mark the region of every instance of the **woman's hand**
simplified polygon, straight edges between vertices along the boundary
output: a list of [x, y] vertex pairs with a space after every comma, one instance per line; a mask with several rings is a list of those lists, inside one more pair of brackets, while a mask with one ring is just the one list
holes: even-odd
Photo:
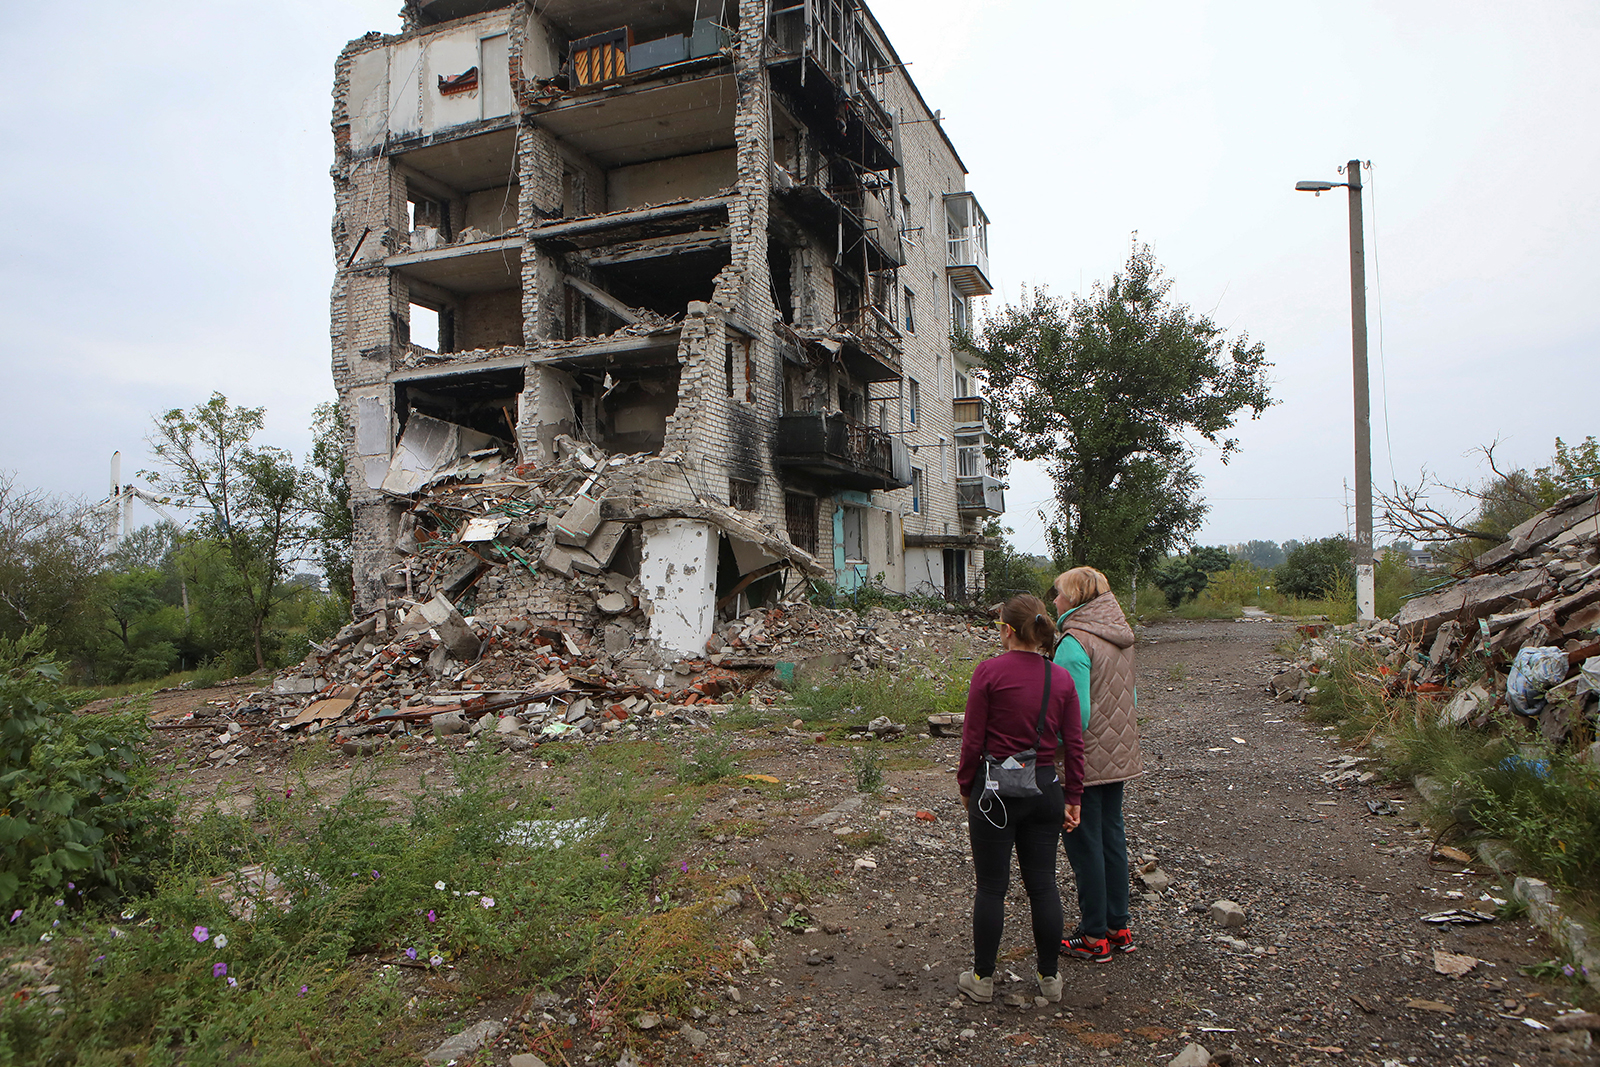
[[1065, 814], [1063, 824], [1063, 830], [1066, 832], [1071, 832], [1079, 826], [1081, 819], [1081, 805], [1067, 805], [1065, 809]]

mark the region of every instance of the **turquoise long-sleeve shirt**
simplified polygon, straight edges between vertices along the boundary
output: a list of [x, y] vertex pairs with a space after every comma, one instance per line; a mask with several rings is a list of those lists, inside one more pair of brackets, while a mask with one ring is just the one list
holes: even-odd
[[[1091, 717], [1090, 694], [1090, 658], [1088, 652], [1077, 639], [1069, 634], [1062, 634], [1055, 649], [1054, 662], [1068, 671], [1073, 680], [1078, 696], [1082, 725], [1086, 730]], [[1076, 611], [1075, 607], [1059, 616], [1056, 625], [1059, 630], [1071, 614]]]

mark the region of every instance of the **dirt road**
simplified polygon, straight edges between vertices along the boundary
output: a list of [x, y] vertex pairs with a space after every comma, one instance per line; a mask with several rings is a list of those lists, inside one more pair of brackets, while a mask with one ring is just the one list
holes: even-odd
[[[1151, 628], [1140, 650], [1140, 704], [1149, 774], [1129, 791], [1130, 853], [1153, 857], [1173, 883], [1164, 893], [1136, 893], [1132, 924], [1139, 950], [1102, 965], [1064, 960], [1067, 993], [1060, 1005], [1036, 1006], [1025, 899], [1014, 877], [994, 1005], [968, 1005], [955, 992], [956, 975], [969, 965], [971, 872], [953, 775], [958, 741], [934, 740], [925, 759], [889, 773], [884, 799], [860, 798], [839, 751], [796, 740], [754, 740], [742, 767], [806, 786], [806, 797], [785, 805], [749, 790], [705, 813], [721, 826], [765, 825], [761, 835], [707, 840], [704, 856], [731, 874], [748, 867], [768, 889], [767, 916], [752, 902], [732, 916], [742, 934], [776, 933], [767, 963], [752, 969], [719, 1010], [661, 1043], [662, 1061], [743, 1064], [1165, 1064], [1191, 1041], [1238, 1064], [1562, 1064], [1595, 1062], [1587, 1036], [1541, 1030], [1577, 992], [1577, 986], [1527, 978], [1518, 971], [1555, 953], [1526, 919], [1467, 926], [1425, 924], [1420, 916], [1459, 907], [1491, 912], [1508, 893], [1491, 878], [1429, 864], [1431, 835], [1406, 812], [1416, 800], [1404, 783], [1343, 774], [1348, 761], [1333, 736], [1263, 693], [1287, 627], [1270, 621], [1174, 623]], [[1248, 920], [1225, 932], [1207, 914], [1220, 898], [1238, 902]], [[1481, 961], [1460, 978], [1435, 973], [1435, 949]], [[1062, 860], [1068, 926], [1077, 918], [1069, 871]], [[1400, 814], [1373, 815], [1366, 802], [1388, 800]]]

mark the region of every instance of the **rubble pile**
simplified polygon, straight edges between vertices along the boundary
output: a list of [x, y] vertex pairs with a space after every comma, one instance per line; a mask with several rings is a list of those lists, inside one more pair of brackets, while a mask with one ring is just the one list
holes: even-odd
[[1285, 701], [1316, 701], [1318, 675], [1337, 645], [1361, 644], [1377, 651], [1386, 661], [1382, 682], [1391, 694], [1413, 694], [1438, 700], [1440, 724], [1483, 726], [1501, 705], [1534, 722], [1550, 744], [1563, 743], [1577, 723], [1594, 718], [1600, 682], [1600, 493], [1590, 491], [1571, 495], [1512, 530], [1506, 541], [1476, 557], [1457, 577], [1407, 602], [1393, 619], [1335, 628], [1327, 633], [1310, 632], [1296, 665], [1274, 677], [1270, 689]]
[[[711, 642], [720, 651], [666, 663], [647, 672], [619, 672], [593, 636], [526, 619], [490, 623], [458, 612], [448, 599], [438, 596], [428, 602], [393, 604], [346, 628], [297, 667], [278, 676], [270, 689], [243, 697], [228, 718], [248, 709], [286, 733], [327, 734], [350, 755], [370, 755], [388, 738], [418, 733], [520, 751], [540, 743], [636, 731], [640, 722], [694, 723], [730, 711], [734, 700], [765, 706], [784, 698], [772, 681], [791, 679], [798, 668], [895, 669], [920, 659], [946, 660], [951, 649], [988, 636], [988, 628], [963, 618], [875, 608], [864, 614], [791, 600], [720, 622]], [[898, 725], [869, 724], [866, 729], [879, 737], [899, 734]], [[224, 746], [210, 755], [217, 763], [240, 756]]]

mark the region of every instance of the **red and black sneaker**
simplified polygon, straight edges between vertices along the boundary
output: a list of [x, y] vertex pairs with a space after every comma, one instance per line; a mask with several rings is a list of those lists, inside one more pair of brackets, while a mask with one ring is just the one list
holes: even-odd
[[1112, 950], [1121, 953], [1130, 953], [1136, 950], [1130, 930], [1125, 928], [1108, 931], [1107, 940]]
[[1108, 963], [1112, 958], [1111, 943], [1105, 938], [1092, 938], [1081, 931], [1063, 939], [1061, 953], [1065, 957], [1097, 963]]

